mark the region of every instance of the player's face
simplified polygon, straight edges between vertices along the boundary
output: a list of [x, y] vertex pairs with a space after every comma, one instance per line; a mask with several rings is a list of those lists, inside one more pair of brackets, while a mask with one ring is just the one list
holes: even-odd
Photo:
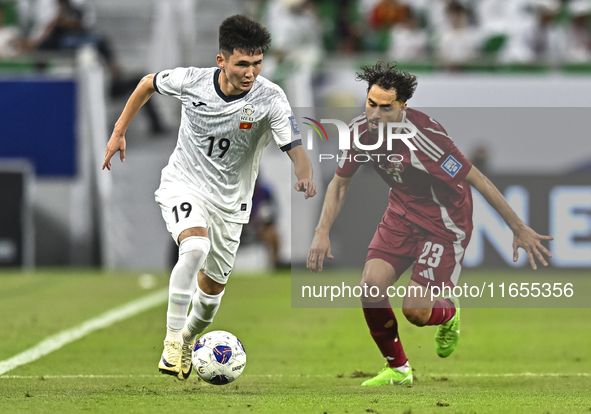
[[368, 92], [366, 103], [366, 114], [368, 122], [368, 133], [377, 135], [379, 131], [379, 124], [382, 123], [385, 130], [387, 122], [399, 122], [402, 118], [403, 110], [408, 105], [397, 101], [397, 93], [395, 89], [386, 90], [374, 84]]
[[249, 91], [252, 87], [257, 76], [260, 74], [262, 67], [263, 53], [257, 53], [250, 55], [239, 50], [235, 49], [233, 54], [228, 56], [221, 53], [217, 55], [218, 66], [222, 69], [228, 82], [231, 90], [230, 94], [239, 94], [243, 92]]

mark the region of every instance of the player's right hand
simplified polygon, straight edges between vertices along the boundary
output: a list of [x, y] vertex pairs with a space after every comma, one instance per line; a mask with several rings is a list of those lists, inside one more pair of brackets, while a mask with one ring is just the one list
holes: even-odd
[[312, 243], [307, 260], [307, 266], [314, 274], [323, 270], [323, 264], [325, 257], [329, 259], [334, 259], [331, 253], [331, 247], [329, 238], [328, 234], [320, 233], [316, 233], [312, 242]]
[[105, 158], [102, 167], [102, 171], [106, 167], [110, 172], [111, 168], [111, 159], [115, 154], [116, 152], [120, 151], [120, 158], [121, 162], [125, 162], [125, 155], [126, 143], [124, 134], [113, 133], [107, 145]]

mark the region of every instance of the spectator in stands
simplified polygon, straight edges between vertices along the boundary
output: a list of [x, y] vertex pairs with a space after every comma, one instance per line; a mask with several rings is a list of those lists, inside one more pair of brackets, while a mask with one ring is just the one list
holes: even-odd
[[119, 71], [118, 65], [114, 59], [112, 49], [107, 39], [94, 33], [85, 26], [83, 18], [83, 13], [81, 9], [72, 5], [70, 0], [59, 0], [57, 14], [52, 21], [48, 24], [40, 37], [31, 41], [30, 47], [40, 50], [74, 50], [86, 44], [91, 44], [95, 46], [108, 65], [112, 72]]
[[489, 158], [489, 151], [486, 145], [480, 145], [475, 149], [470, 158], [470, 160], [475, 167], [484, 174], [489, 174], [488, 164]]
[[555, 63], [564, 60], [567, 44], [565, 28], [557, 24], [557, 19], [560, 9], [561, 3], [557, 0], [539, 0], [532, 5], [537, 17], [537, 23], [533, 31], [532, 47], [537, 61]]
[[269, 5], [267, 25], [273, 39], [272, 48], [272, 59], [267, 60], [264, 76], [268, 76], [273, 80], [282, 83], [293, 107], [314, 107], [313, 80], [314, 73], [321, 60], [323, 53], [321, 26], [312, 4], [309, 0], [278, 0]]
[[375, 5], [369, 16], [369, 23], [372, 28], [390, 28], [393, 26], [406, 20], [408, 16], [409, 8], [405, 5], [396, 0], [382, 0]]
[[[57, 14], [47, 26], [40, 37], [29, 42], [28, 49], [61, 51], [74, 50], [88, 44], [93, 45], [105, 61], [111, 75], [110, 94], [112, 98], [123, 96], [134, 90], [141, 78], [136, 76], [126, 78], [123, 74], [121, 68], [114, 56], [113, 50], [107, 38], [92, 31], [85, 24], [82, 9], [74, 6], [70, 0], [59, 0]], [[165, 131], [158, 113], [153, 102], [149, 101], [144, 106], [149, 119], [151, 132], [156, 135]]]
[[565, 59], [569, 62], [591, 62], [591, 40], [590, 27], [591, 5], [591, 1], [587, 0], [574, 0], [569, 4], [570, 20], [566, 35], [567, 46]]
[[450, 24], [450, 28], [442, 32], [439, 41], [437, 52], [438, 58], [452, 69], [460, 65], [471, 61], [478, 57], [479, 48], [481, 44], [481, 37], [477, 29], [470, 26], [468, 20], [468, 13], [465, 7], [455, 1], [448, 5], [447, 14]]
[[21, 47], [21, 40], [19, 31], [18, 27], [12, 26], [5, 26], [4, 17], [4, 9], [5, 5], [2, 3], [0, 3], [0, 58], [13, 57], [19, 54]]
[[406, 20], [393, 27], [390, 32], [390, 39], [388, 53], [388, 59], [398, 61], [420, 61], [426, 58], [428, 38], [426, 30], [420, 28], [417, 19], [412, 11], [408, 10]]
[[273, 44], [273, 54], [279, 62], [287, 61], [294, 65], [312, 67], [318, 64], [322, 51], [321, 26], [312, 4], [310, 0], [280, 0], [272, 2], [269, 6], [267, 26], [272, 34]]

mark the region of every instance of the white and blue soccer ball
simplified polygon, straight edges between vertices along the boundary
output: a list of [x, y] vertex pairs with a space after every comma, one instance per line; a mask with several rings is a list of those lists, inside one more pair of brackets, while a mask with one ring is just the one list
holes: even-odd
[[194, 346], [192, 360], [194, 370], [201, 379], [211, 384], [218, 385], [224, 385], [235, 381], [243, 372], [246, 362], [246, 353], [244, 347], [237, 337], [228, 332], [222, 331], [212, 331], [200, 337]]

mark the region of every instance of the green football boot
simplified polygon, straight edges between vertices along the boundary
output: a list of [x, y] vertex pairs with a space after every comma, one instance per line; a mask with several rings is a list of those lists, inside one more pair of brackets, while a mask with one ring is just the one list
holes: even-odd
[[392, 385], [411, 385], [413, 380], [412, 368], [409, 367], [409, 371], [405, 373], [398, 371], [396, 368], [388, 367], [386, 363], [386, 367], [381, 370], [378, 375], [372, 378], [365, 381], [360, 385], [365, 386], [369, 386]]
[[460, 310], [458, 298], [448, 298], [454, 303], [456, 310], [454, 318], [438, 326], [438, 327], [435, 339], [436, 343], [436, 350], [438, 357], [445, 358], [452, 354], [458, 344], [460, 333]]

